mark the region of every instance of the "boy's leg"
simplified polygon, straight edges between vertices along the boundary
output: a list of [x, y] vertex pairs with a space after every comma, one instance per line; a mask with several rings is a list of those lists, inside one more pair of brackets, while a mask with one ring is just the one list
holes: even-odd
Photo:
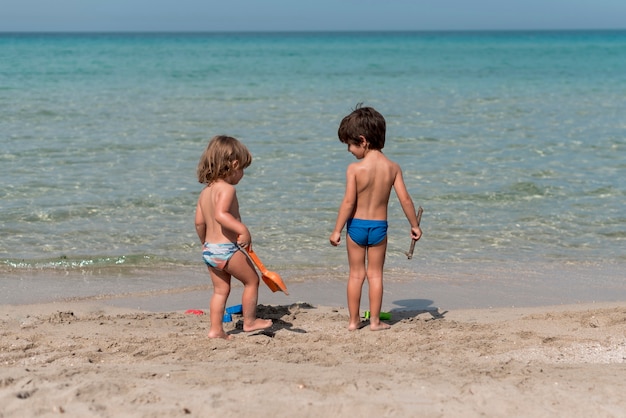
[[390, 327], [388, 324], [380, 322], [380, 314], [382, 306], [383, 292], [383, 269], [385, 260], [387, 243], [387, 237], [382, 242], [374, 246], [368, 247], [367, 258], [367, 276], [369, 288], [370, 320], [370, 325], [372, 330], [386, 329]]
[[365, 266], [366, 248], [357, 244], [347, 234], [346, 241], [349, 265], [349, 276], [347, 290], [347, 295], [349, 314], [349, 330], [355, 330], [361, 327], [360, 314], [360, 304], [362, 288], [366, 276]]
[[223, 318], [226, 302], [230, 292], [230, 281], [231, 277], [228, 273], [209, 267], [209, 271], [213, 285], [214, 291], [210, 303], [210, 328], [208, 336], [211, 338], [223, 338], [228, 339], [231, 337], [223, 330]]
[[244, 286], [242, 298], [243, 322], [243, 328], [246, 332], [269, 328], [272, 324], [272, 320], [261, 319], [257, 318], [256, 313], [258, 299], [259, 277], [254, 267], [248, 258], [241, 251], [237, 251], [230, 259], [225, 269], [241, 282]]

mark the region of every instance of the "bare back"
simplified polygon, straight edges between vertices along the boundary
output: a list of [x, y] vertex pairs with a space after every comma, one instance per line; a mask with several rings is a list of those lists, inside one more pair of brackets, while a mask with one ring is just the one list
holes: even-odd
[[367, 154], [362, 161], [351, 164], [348, 171], [348, 176], [353, 178], [355, 183], [356, 197], [356, 204], [353, 216], [355, 218], [373, 220], [387, 220], [387, 209], [391, 191], [397, 179], [401, 174], [400, 168], [398, 164], [390, 160], [381, 152], [375, 151]]
[[199, 234], [205, 237], [200, 237], [202, 242], [218, 243], [237, 242], [238, 232], [234, 229], [228, 228], [232, 225], [240, 224], [239, 206], [234, 186], [222, 181], [218, 181], [204, 188], [199, 197], [196, 210], [196, 229], [204, 227], [203, 235], [198, 230]]

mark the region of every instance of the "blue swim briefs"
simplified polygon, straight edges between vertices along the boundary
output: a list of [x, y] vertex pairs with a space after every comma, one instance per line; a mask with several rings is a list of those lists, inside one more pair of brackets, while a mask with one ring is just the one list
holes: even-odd
[[384, 240], [387, 234], [388, 224], [387, 220], [366, 220], [355, 218], [347, 220], [347, 233], [354, 242], [362, 246], [372, 246], [378, 244]]

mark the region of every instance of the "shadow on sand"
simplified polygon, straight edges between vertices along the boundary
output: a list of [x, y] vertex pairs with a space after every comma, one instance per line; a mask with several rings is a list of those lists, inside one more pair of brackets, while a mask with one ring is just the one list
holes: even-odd
[[433, 306], [433, 300], [423, 299], [405, 299], [393, 301], [394, 304], [400, 306], [399, 308], [395, 308], [390, 311], [392, 314], [392, 319], [386, 322], [393, 324], [405, 319], [414, 318], [422, 314], [428, 314], [431, 316], [425, 321], [440, 319], [444, 319], [447, 311], [440, 312], [438, 307]]
[[[270, 328], [250, 333], [249, 336], [262, 335], [270, 337], [274, 337], [276, 332], [284, 329], [292, 332], [301, 333], [305, 333], [308, 331], [298, 328], [293, 328], [293, 324], [283, 319], [284, 318], [288, 318], [298, 311], [305, 309], [315, 309], [315, 307], [307, 303], [295, 303], [291, 305], [283, 305], [275, 306], [259, 305], [257, 308], [257, 316], [261, 318], [271, 319], [273, 323]], [[231, 331], [230, 334], [236, 334], [243, 333], [243, 320], [238, 320], [236, 324], [235, 330]]]

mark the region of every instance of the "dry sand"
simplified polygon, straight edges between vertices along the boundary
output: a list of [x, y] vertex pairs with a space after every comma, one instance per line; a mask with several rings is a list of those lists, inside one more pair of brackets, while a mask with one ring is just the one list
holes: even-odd
[[0, 417], [57, 416], [80, 417], [168, 417], [183, 416], [206, 417], [322, 417], [412, 417], [421, 415], [431, 417], [626, 417], [626, 304], [610, 303], [531, 308], [478, 309], [443, 312], [438, 310], [393, 312], [392, 329], [374, 333], [367, 327], [354, 332], [347, 332], [347, 309], [297, 304], [258, 307], [260, 315], [275, 320], [270, 332], [242, 333], [238, 316], [225, 327], [235, 338], [230, 341], [207, 339], [208, 316], [173, 312], [149, 312], [111, 306], [95, 301], [70, 302], [0, 307]]

